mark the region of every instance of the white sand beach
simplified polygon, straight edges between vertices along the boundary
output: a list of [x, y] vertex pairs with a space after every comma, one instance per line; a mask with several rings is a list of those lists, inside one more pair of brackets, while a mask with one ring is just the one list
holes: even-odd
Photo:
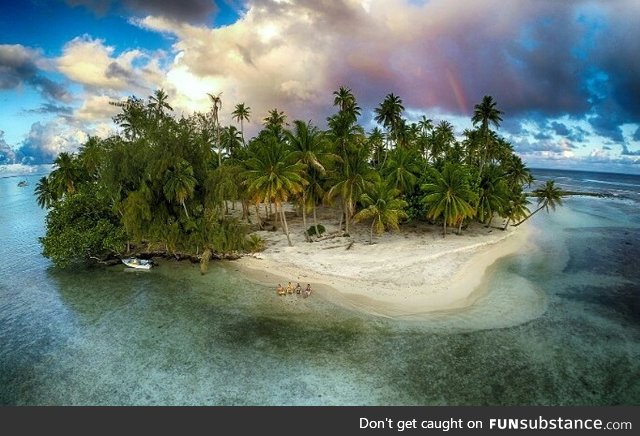
[[[309, 282], [318, 295], [337, 304], [380, 316], [391, 317], [425, 314], [437, 311], [447, 311], [465, 308], [474, 303], [487, 289], [483, 285], [487, 268], [500, 258], [516, 252], [525, 245], [527, 230], [526, 225], [504, 231], [474, 223], [459, 235], [452, 232], [443, 239], [441, 227], [424, 224], [404, 226], [397, 232], [374, 236], [374, 245], [369, 245], [369, 225], [365, 223], [352, 225], [349, 237], [330, 238], [311, 243], [305, 242], [301, 217], [295, 217], [293, 213], [287, 213], [293, 246], [289, 248], [286, 237], [280, 227], [275, 231], [259, 231], [259, 235], [268, 242], [265, 251], [241, 259], [237, 262], [250, 280], [272, 285], [274, 290], [278, 283], [300, 282], [303, 287]], [[327, 235], [338, 230], [335, 210], [325, 208], [319, 212], [319, 220], [327, 229]], [[500, 220], [496, 219], [493, 225], [501, 225]]]

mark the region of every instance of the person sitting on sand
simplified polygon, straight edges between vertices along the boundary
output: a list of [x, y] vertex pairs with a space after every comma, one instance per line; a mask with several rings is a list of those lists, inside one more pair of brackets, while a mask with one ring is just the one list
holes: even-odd
[[287, 293], [289, 294], [293, 294], [293, 286], [291, 282], [288, 282], [287, 289]]
[[302, 288], [299, 282], [298, 282], [295, 288], [295, 290], [296, 294], [300, 295], [302, 290]]
[[284, 287], [280, 284], [278, 284], [277, 289], [277, 294], [280, 295], [280, 296], [285, 295], [286, 291]]
[[310, 283], [309, 285], [308, 283], [304, 292], [304, 298], [308, 297], [311, 293], [312, 292]]

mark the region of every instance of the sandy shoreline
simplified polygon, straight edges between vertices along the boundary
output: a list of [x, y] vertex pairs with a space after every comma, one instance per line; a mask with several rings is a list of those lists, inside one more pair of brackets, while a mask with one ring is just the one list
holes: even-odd
[[[250, 280], [271, 286], [275, 287], [278, 283], [299, 282], [304, 286], [309, 282], [318, 295], [339, 305], [379, 316], [399, 317], [462, 309], [471, 305], [486, 292], [486, 271], [498, 259], [518, 251], [526, 244], [527, 227], [510, 228], [506, 231], [473, 224], [460, 235], [449, 234], [443, 239], [440, 227], [419, 224], [415, 226], [404, 227], [398, 233], [387, 233], [374, 239], [374, 245], [368, 245], [368, 225], [355, 225], [349, 237], [340, 237], [309, 243], [304, 241], [301, 219], [293, 217], [289, 224], [294, 247], [289, 247], [282, 230], [258, 232], [267, 242], [267, 250], [252, 256], [247, 256], [235, 262]], [[335, 221], [332, 212], [324, 210], [321, 222], [329, 233], [338, 229], [327, 224]]]

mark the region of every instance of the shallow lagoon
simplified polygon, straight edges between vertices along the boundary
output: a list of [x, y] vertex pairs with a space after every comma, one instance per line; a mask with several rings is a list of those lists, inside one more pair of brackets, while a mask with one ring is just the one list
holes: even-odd
[[371, 317], [337, 307], [316, 295], [306, 300], [291, 296], [277, 298], [270, 284], [258, 285], [245, 280], [232, 262], [212, 265], [208, 274], [202, 277], [195, 266], [166, 262], [151, 272], [125, 270], [124, 266], [76, 271], [58, 271], [41, 257], [37, 237], [43, 233], [43, 215], [31, 194], [37, 178], [29, 177], [30, 187], [17, 189], [18, 178], [0, 178], [0, 253], [4, 260], [0, 266], [0, 404], [79, 404], [352, 405], [453, 404], [640, 404], [640, 215], [635, 201], [571, 197], [554, 215], [539, 213], [532, 221], [531, 239], [535, 247], [497, 262], [488, 281], [489, 293], [470, 310], [452, 315], [437, 315], [426, 321], [398, 321]]

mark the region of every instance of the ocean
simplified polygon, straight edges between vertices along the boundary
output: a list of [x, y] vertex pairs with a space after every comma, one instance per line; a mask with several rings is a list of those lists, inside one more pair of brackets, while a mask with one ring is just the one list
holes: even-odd
[[[232, 262], [211, 263], [209, 273], [201, 277], [197, 266], [166, 261], [150, 272], [129, 270], [121, 266], [58, 271], [42, 254], [37, 238], [43, 234], [45, 213], [37, 206], [33, 191], [39, 175], [0, 177], [0, 405], [636, 405], [640, 404], [640, 176], [536, 169], [533, 174], [540, 182], [553, 177], [563, 189], [613, 194], [611, 198], [576, 196], [565, 199], [564, 206], [549, 214], [541, 211], [531, 219], [528, 246], [519, 253], [499, 260], [490, 270], [487, 295], [468, 310], [454, 314], [436, 314], [424, 321], [400, 321], [368, 316], [335, 306], [316, 295], [306, 300], [277, 298], [271, 283], [257, 284], [247, 281]], [[29, 182], [27, 187], [16, 186], [21, 179]]]

